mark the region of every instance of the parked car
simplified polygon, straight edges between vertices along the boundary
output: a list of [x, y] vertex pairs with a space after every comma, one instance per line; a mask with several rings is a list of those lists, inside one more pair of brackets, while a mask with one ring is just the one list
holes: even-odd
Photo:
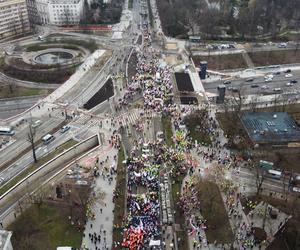
[[276, 92], [281, 92], [283, 90], [280, 88], [274, 88], [273, 91]]
[[260, 87], [265, 90], [265, 89], [269, 89], [269, 87], [270, 86], [264, 85]]
[[285, 86], [294, 86], [294, 83], [289, 82], [285, 84], [287, 85]]
[[232, 92], [238, 92], [238, 88], [234, 87], [232, 88]]
[[251, 84], [251, 88], [256, 88], [260, 86], [257, 84]]
[[227, 80], [222, 83], [226, 85], [228, 84], [231, 84], [231, 81]]
[[244, 81], [248, 82], [251, 82], [255, 79], [253, 78], [249, 78]]
[[283, 72], [285, 73], [291, 73], [291, 69], [288, 69]]

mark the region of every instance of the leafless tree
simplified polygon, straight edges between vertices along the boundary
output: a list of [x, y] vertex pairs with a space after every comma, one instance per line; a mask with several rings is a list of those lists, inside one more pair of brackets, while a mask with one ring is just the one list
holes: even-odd
[[256, 195], [259, 195], [262, 189], [262, 185], [265, 179], [265, 171], [262, 170], [258, 164], [254, 164], [256, 165], [254, 166], [256, 170], [256, 186], [257, 190], [256, 191]]
[[35, 163], [37, 162], [36, 151], [35, 146], [35, 142], [36, 132], [35, 128], [32, 127], [32, 124], [29, 124], [29, 130], [27, 134], [27, 140], [31, 145], [33, 157]]

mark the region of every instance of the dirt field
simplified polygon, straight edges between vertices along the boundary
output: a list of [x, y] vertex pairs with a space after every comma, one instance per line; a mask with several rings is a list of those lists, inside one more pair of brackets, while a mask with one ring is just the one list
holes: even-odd
[[285, 64], [300, 63], [300, 48], [297, 50], [286, 50], [270, 51], [256, 52], [252, 53], [248, 53], [253, 62], [255, 66], [274, 65], [281, 64]]
[[247, 65], [243, 58], [241, 54], [229, 54], [227, 55], [223, 55], [203, 56], [194, 56], [193, 58], [195, 65], [199, 67], [200, 63], [200, 61], [207, 61], [208, 65], [208, 69], [213, 70], [226, 70], [230, 69], [247, 68]]

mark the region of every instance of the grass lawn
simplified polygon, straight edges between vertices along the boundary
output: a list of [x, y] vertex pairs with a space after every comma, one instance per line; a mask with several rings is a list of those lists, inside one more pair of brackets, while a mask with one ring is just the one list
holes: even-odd
[[122, 242], [123, 238], [122, 232], [122, 228], [118, 228], [122, 225], [123, 217], [125, 213], [125, 197], [126, 183], [126, 179], [125, 177], [126, 173], [124, 165], [122, 162], [125, 160], [124, 150], [121, 146], [121, 149], [119, 150], [118, 161], [117, 172], [116, 189], [118, 193], [118, 197], [115, 198], [114, 220], [113, 222], [114, 226], [113, 233], [113, 242], [115, 241]]
[[193, 119], [187, 119], [186, 122], [187, 129], [188, 129], [190, 133], [189, 135], [192, 139], [193, 141], [197, 140], [198, 143], [203, 143], [206, 145], [211, 145], [212, 142], [209, 134], [202, 131], [197, 130], [196, 126], [199, 124], [197, 120]]
[[21, 173], [12, 179], [3, 186], [0, 189], [0, 195], [4, 194], [4, 193], [29, 174], [47, 162], [52, 159], [56, 156], [61, 153], [65, 150], [68, 149], [78, 143], [77, 141], [71, 139], [71, 140], [68, 141], [59, 146], [52, 152], [39, 159], [37, 163], [33, 163], [28, 167]]
[[178, 203], [179, 201], [181, 190], [182, 183], [184, 176], [185, 175], [181, 175], [171, 179], [175, 182], [173, 183], [172, 184], [172, 197], [174, 206], [175, 214], [174, 219], [175, 217], [175, 223], [180, 225], [180, 230], [176, 232], [177, 236], [177, 238], [180, 238], [181, 239], [179, 249], [187, 249], [189, 248], [187, 232], [186, 232], [184, 227], [185, 223], [185, 219], [183, 215], [182, 217], [182, 211]]
[[43, 203], [39, 206], [37, 205], [33, 205], [17, 218], [15, 222], [8, 227], [9, 230], [13, 231], [12, 240], [12, 245], [15, 250], [23, 249], [40, 250], [38, 249], [49, 250], [56, 249], [57, 246], [70, 246], [78, 248], [80, 247], [83, 233], [75, 229], [75, 227], [70, 224], [67, 216], [62, 213], [62, 209]]
[[207, 61], [208, 65], [208, 68], [212, 70], [223, 70], [232, 69], [243, 68], [247, 68], [247, 65], [242, 55], [240, 54], [228, 54], [226, 55], [221, 55], [201, 56], [193, 56], [193, 59], [196, 66], [200, 66], [200, 61]]
[[287, 50], [267, 51], [262, 51], [258, 52], [248, 53], [253, 62], [255, 66], [273, 65], [282, 64], [286, 64], [299, 63], [300, 61], [300, 48], [297, 50]]
[[218, 186], [214, 183], [206, 181], [198, 183], [196, 187], [198, 191], [198, 198], [200, 201], [200, 206], [202, 213], [203, 217], [207, 220], [207, 225], [208, 227], [206, 231], [206, 235], [209, 242], [217, 241], [219, 243], [232, 243], [234, 239], [230, 224], [228, 218], [220, 192]]
[[48, 95], [54, 90], [48, 89], [44, 89], [30, 88], [26, 88], [18, 86], [12, 86], [11, 90], [10, 87], [6, 85], [4, 86], [0, 86], [0, 98], [5, 98], [20, 97], [29, 96], [44, 95]]
[[165, 135], [166, 143], [170, 148], [173, 144], [172, 136], [173, 136], [172, 126], [171, 119], [170, 117], [162, 117], [161, 122], [162, 120], [162, 124], [164, 135]]

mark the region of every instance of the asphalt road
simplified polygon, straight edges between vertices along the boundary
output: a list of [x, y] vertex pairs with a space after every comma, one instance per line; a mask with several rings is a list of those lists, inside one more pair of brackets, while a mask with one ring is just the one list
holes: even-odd
[[[30, 146], [30, 144], [27, 140], [28, 126], [28, 121], [20, 126], [15, 128], [15, 135], [13, 136], [16, 141], [12, 144], [4, 149], [0, 151], [0, 167], [2, 166], [11, 160], [15, 157], [25, 149]], [[50, 118], [44, 118], [46, 117], [38, 119], [42, 121], [42, 124], [36, 128], [36, 140], [40, 139], [50, 131], [56, 127], [61, 123], [62, 123], [63, 119], [59, 119], [54, 117]], [[34, 118], [33, 121], [37, 121], [37, 118]]]
[[[273, 90], [276, 88], [281, 88], [283, 92], [291, 92], [300, 91], [300, 71], [294, 71], [291, 73], [293, 76], [289, 78], [285, 77], [286, 73], [282, 73], [279, 75], [274, 75], [273, 80], [269, 82], [265, 82], [264, 75], [254, 78], [254, 80], [250, 82], [247, 82], [246, 79], [228, 79], [232, 83], [226, 85], [226, 88], [234, 87], [241, 90], [242, 95], [250, 95], [267, 93], [272, 94], [277, 93]], [[217, 93], [217, 87], [221, 84], [223, 84], [224, 80], [214, 81], [216, 82], [203, 83], [206, 92]], [[292, 80], [296, 80], [299, 82], [291, 86], [287, 86], [285, 85]], [[250, 87], [255, 84], [259, 87]], [[228, 90], [225, 92], [233, 92]], [[264, 89], [265, 86], [268, 89]]]
[[[30, 151], [21, 157], [15, 162], [0, 173], [0, 179], [3, 178], [3, 181], [0, 182], [0, 187], [13, 177], [20, 173], [22, 171], [26, 169], [33, 161], [32, 151], [30, 149]], [[70, 132], [72, 131], [68, 130], [70, 131], [65, 132], [65, 134], [61, 134], [60, 131], [59, 131], [54, 134], [55, 140], [51, 142], [47, 145], [45, 145], [42, 143], [36, 146], [36, 153], [37, 159], [38, 159], [53, 151], [60, 145], [72, 138], [72, 134]]]

